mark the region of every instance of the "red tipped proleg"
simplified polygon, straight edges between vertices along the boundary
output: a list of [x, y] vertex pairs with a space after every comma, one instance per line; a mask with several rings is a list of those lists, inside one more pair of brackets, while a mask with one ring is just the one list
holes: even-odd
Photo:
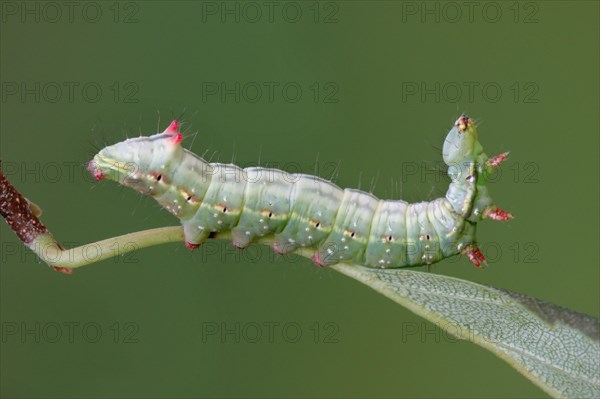
[[187, 241], [185, 241], [185, 243], [186, 247], [187, 247], [192, 250], [198, 249], [200, 246], [200, 244], [194, 244], [190, 243]]
[[72, 274], [73, 272], [73, 270], [74, 269], [61, 267], [53, 266], [51, 268], [56, 271], [65, 274]]
[[318, 251], [317, 251], [311, 258], [315, 264], [316, 265], [321, 268], [326, 266], [326, 264], [325, 264], [321, 261], [319, 256]]

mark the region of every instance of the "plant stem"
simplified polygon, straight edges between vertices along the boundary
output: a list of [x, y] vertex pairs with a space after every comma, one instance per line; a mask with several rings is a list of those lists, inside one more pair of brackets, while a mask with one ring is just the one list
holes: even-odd
[[[182, 226], [173, 226], [146, 230], [127, 234], [87, 244], [71, 249], [63, 249], [50, 233], [39, 234], [28, 246], [41, 259], [50, 266], [60, 271], [68, 273], [72, 269], [78, 268], [133, 251], [152, 246], [168, 243], [184, 241], [184, 235]], [[309, 258], [315, 253], [313, 249], [300, 248], [293, 253]], [[230, 232], [223, 232], [214, 234], [213, 239], [229, 240]], [[273, 243], [273, 236], [267, 236], [257, 240], [259, 244]]]
[[179, 226], [173, 226], [146, 230], [123, 235], [87, 244], [75, 248], [64, 250], [50, 233], [39, 234], [28, 247], [50, 266], [61, 269], [72, 269], [77, 268], [143, 248], [166, 243], [183, 241], [183, 229]]

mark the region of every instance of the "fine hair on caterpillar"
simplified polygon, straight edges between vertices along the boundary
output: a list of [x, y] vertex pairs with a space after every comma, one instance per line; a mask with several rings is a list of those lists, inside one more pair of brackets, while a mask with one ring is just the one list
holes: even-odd
[[474, 121], [462, 114], [451, 128], [444, 141], [442, 155], [451, 181], [445, 195], [432, 201], [411, 203], [400, 200], [382, 200], [369, 193], [355, 189], [342, 189], [328, 180], [301, 173], [288, 173], [275, 168], [255, 167], [241, 168], [233, 164], [208, 162], [181, 146], [183, 136], [179, 129], [180, 123], [175, 119], [163, 133], [128, 139], [100, 150], [89, 163], [88, 169], [97, 180], [108, 179], [152, 197], [163, 207], [179, 219], [183, 227], [187, 247], [195, 249], [216, 233], [230, 231], [234, 247], [243, 248], [264, 237], [272, 237], [274, 252], [284, 254], [303, 248], [314, 249], [313, 261], [320, 267], [342, 262], [349, 262], [369, 267], [388, 268], [428, 265], [458, 254], [464, 254], [477, 268], [486, 262], [476, 243], [475, 235], [477, 223], [485, 218], [500, 221], [511, 219], [511, 214], [495, 206], [485, 185], [493, 171], [507, 158], [508, 152], [488, 159], [479, 141]]

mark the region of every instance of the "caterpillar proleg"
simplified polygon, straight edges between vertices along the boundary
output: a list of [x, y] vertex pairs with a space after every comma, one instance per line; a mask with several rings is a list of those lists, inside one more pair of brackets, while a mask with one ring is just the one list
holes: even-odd
[[209, 163], [181, 146], [182, 135], [177, 121], [173, 121], [163, 133], [130, 139], [104, 148], [89, 162], [88, 170], [99, 180], [107, 178], [150, 196], [181, 221], [188, 248], [197, 248], [215, 232], [231, 231], [233, 245], [242, 249], [261, 237], [273, 237], [273, 249], [279, 253], [288, 253], [300, 248], [314, 248], [313, 261], [321, 267], [341, 262], [349, 262], [369, 267], [390, 268], [431, 264], [453, 255], [464, 254], [477, 267], [486, 262], [475, 241], [476, 224], [484, 218], [502, 221], [510, 219], [512, 215], [494, 205], [485, 184], [490, 174], [507, 157], [508, 152], [489, 159], [478, 140], [474, 121], [462, 114], [447, 134], [443, 147], [443, 160], [449, 166], [448, 173], [452, 181], [445, 196], [429, 202], [410, 203], [400, 200], [381, 200], [370, 194], [356, 189], [342, 189], [326, 179], [303, 174], [291, 174], [275, 169], [256, 167], [242, 169], [232, 164]]

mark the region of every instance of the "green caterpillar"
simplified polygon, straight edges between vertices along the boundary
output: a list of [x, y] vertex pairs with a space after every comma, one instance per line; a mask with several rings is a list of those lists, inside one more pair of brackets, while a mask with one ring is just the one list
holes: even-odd
[[399, 200], [381, 200], [368, 193], [353, 189], [343, 190], [327, 180], [304, 174], [289, 174], [280, 170], [257, 167], [242, 169], [232, 164], [209, 163], [181, 147], [182, 136], [175, 121], [162, 133], [151, 136], [129, 139], [102, 149], [90, 162], [88, 168], [97, 180], [107, 178], [150, 196], [182, 222], [187, 247], [196, 249], [215, 232], [231, 231], [233, 245], [242, 249], [261, 237], [274, 236], [274, 251], [287, 254], [301, 247], [315, 249], [313, 261], [321, 267], [344, 261], [371, 267], [390, 268], [431, 264], [462, 252], [477, 268], [487, 262], [475, 242], [476, 224], [482, 219], [507, 220], [513, 216], [494, 205], [485, 184], [491, 172], [507, 157], [508, 152], [489, 159], [477, 138], [476, 126], [471, 118], [461, 115], [446, 137], [443, 148], [443, 158], [452, 181], [445, 196], [429, 202], [409, 203]]

